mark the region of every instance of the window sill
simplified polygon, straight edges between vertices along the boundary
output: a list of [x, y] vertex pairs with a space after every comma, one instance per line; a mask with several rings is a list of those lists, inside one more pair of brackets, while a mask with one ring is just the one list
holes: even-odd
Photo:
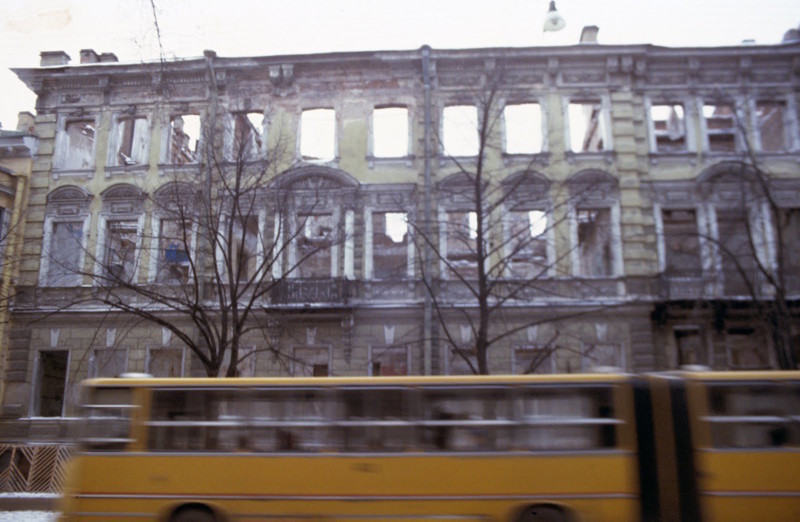
[[300, 165], [305, 165], [326, 166], [334, 168], [338, 168], [340, 158], [338, 156], [330, 159], [323, 159], [305, 158], [301, 157], [297, 159]]
[[616, 153], [612, 150], [607, 151], [593, 152], [579, 152], [569, 151], [565, 152], [565, 156], [567, 163], [572, 164], [578, 162], [599, 161], [603, 161], [607, 164], [612, 164], [616, 157]]
[[65, 169], [53, 168], [52, 173], [53, 179], [57, 180], [61, 177], [84, 177], [88, 179], [94, 178], [95, 167], [91, 167], [86, 169]]
[[142, 174], [146, 173], [149, 169], [149, 165], [145, 164], [137, 164], [133, 165], [115, 166], [106, 167], [104, 173], [105, 171], [105, 177], [108, 178], [113, 176], [129, 174]]
[[657, 165], [661, 163], [670, 164], [678, 163], [683, 164], [688, 163], [692, 165], [697, 165], [697, 152], [682, 151], [680, 152], [660, 152], [656, 151], [654, 152], [650, 152], [649, 156], [651, 165]]
[[412, 167], [416, 156], [410, 155], [405, 156], [391, 157], [383, 157], [367, 156], [366, 159], [368, 166], [368, 168], [372, 169], [376, 166], [399, 166]]
[[538, 153], [522, 154], [503, 153], [503, 161], [506, 166], [513, 164], [517, 164], [521, 163], [528, 164], [536, 164], [546, 166], [550, 164], [550, 152], [543, 151]]

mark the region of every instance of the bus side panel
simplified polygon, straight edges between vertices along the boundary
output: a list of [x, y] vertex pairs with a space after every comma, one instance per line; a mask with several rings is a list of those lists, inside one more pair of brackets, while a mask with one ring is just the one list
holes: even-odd
[[641, 379], [633, 380], [636, 425], [637, 445], [641, 518], [641, 522], [657, 522], [661, 519], [659, 512], [658, 478], [656, 464], [656, 453], [654, 436], [653, 413], [650, 388], [645, 380]]
[[694, 425], [690, 416], [690, 409], [692, 409], [692, 415], [696, 414], [696, 408], [691, 408], [690, 400], [696, 400], [695, 394], [687, 394], [686, 381], [671, 378], [669, 382], [671, 407], [670, 408], [673, 424], [675, 459], [677, 463], [677, 473], [679, 496], [679, 503], [682, 520], [699, 522], [704, 519], [701, 515], [701, 508], [698, 496], [697, 471], [695, 464], [695, 459], [693, 429]]

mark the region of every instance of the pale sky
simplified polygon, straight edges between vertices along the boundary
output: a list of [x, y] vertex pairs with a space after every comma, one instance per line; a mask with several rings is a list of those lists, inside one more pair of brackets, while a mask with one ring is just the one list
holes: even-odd
[[[800, 24], [800, 0], [557, 0], [557, 8], [566, 20], [566, 28], [553, 34], [541, 32], [549, 0], [222, 0], [155, 0], [165, 53], [167, 57], [194, 57], [211, 48], [221, 56], [266, 55], [388, 49], [416, 49], [425, 43], [435, 48], [546, 46], [577, 43], [583, 26], [598, 25], [600, 44], [625, 44], [648, 43], [673, 47], [735, 45], [748, 38], [760, 44], [779, 43], [785, 31]], [[7, 68], [12, 67], [38, 67], [40, 50], [65, 50], [78, 64], [80, 48], [92, 48], [98, 52], [113, 52], [125, 63], [159, 58], [150, 0], [0, 0], [0, 121], [6, 129], [15, 129], [18, 111], [34, 111], [34, 96]]]

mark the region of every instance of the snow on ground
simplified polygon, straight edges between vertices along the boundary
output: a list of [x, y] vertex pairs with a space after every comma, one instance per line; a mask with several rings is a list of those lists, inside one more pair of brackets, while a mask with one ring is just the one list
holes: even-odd
[[56, 522], [58, 514], [54, 512], [40, 511], [8, 511], [6, 512], [0, 512], [0, 522]]

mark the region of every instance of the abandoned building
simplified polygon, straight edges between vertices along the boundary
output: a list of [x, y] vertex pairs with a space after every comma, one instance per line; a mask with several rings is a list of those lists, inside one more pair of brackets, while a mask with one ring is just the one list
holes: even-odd
[[[3, 366], [2, 440], [58, 441], [73, 433], [77, 384], [87, 377], [139, 372], [162, 376], [206, 375], [206, 366], [175, 330], [123, 308], [142, 305], [195, 340], [202, 333], [171, 304], [146, 297], [134, 287], [192, 293], [206, 272], [238, 272], [224, 287], [256, 279], [266, 290], [257, 295], [239, 345], [237, 375], [331, 375], [456, 374], [474, 371], [478, 280], [491, 285], [493, 312], [487, 356], [490, 373], [577, 372], [604, 365], [642, 372], [702, 364], [717, 369], [780, 368], [796, 364], [797, 300], [800, 296], [800, 139], [798, 128], [800, 42], [709, 48], [599, 45], [590, 28], [574, 47], [395, 51], [229, 58], [207, 51], [202, 57], [155, 63], [120, 63], [113, 54], [83, 50], [76, 65], [65, 52], [42, 52], [41, 67], [14, 70], [38, 96], [34, 133], [40, 141], [31, 174], [24, 236]], [[206, 209], [203, 190], [219, 172], [250, 168], [260, 177], [247, 213], [234, 216], [229, 197], [218, 210], [220, 231], [236, 220], [231, 234], [186, 225], [184, 212]], [[233, 259], [195, 257], [194, 250], [211, 237], [231, 247]], [[199, 305], [213, 315], [225, 288], [196, 293]], [[108, 304], [114, 285], [123, 287], [128, 298]], [[791, 340], [786, 349], [772, 328], [777, 321]], [[484, 257], [476, 255], [478, 241], [485, 242]], [[220, 361], [220, 375], [232, 363]]]

